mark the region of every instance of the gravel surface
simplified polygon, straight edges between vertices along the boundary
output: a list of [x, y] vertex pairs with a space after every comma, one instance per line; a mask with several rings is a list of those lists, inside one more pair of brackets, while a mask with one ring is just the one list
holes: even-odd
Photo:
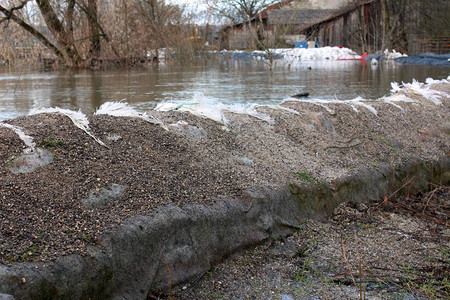
[[227, 260], [190, 283], [178, 287], [162, 296], [180, 299], [376, 299], [448, 299], [450, 295], [450, 288], [448, 281], [450, 274], [450, 228], [450, 187], [440, 187], [427, 194], [388, 199], [377, 203], [366, 204], [356, 203], [342, 203], [329, 219], [323, 222], [307, 220], [300, 225], [297, 232], [288, 238], [257, 247]]
[[[449, 101], [444, 96], [443, 105], [437, 106], [415, 94], [416, 104], [401, 103], [403, 110], [385, 103], [372, 103], [378, 111], [377, 116], [360, 106], [357, 113], [350, 106], [329, 104], [332, 114], [321, 106], [299, 102], [288, 102], [282, 105], [299, 112], [295, 114], [283, 110], [264, 107], [258, 108], [274, 120], [273, 124], [245, 115], [226, 113], [231, 125], [226, 131], [223, 126], [210, 120], [179, 112], [150, 112], [168, 124], [174, 124], [181, 120], [198, 129], [192, 132], [187, 125], [167, 131], [159, 126], [134, 118], [104, 116], [89, 116], [92, 133], [106, 143], [107, 147], [102, 146], [72, 123], [69, 118], [56, 114], [40, 114], [6, 121], [34, 138], [37, 145], [50, 151], [55, 156], [52, 163], [25, 174], [13, 174], [7, 167], [13, 158], [23, 154], [24, 144], [11, 129], [0, 127], [0, 262], [6, 264], [17, 261], [50, 260], [62, 255], [86, 252], [86, 245], [97, 244], [100, 235], [113, 229], [127, 217], [139, 214], [150, 215], [157, 206], [169, 204], [181, 206], [186, 203], [214, 203], [220, 196], [239, 197], [244, 189], [258, 185], [277, 187], [293, 183], [302, 184], [308, 177], [328, 183], [348, 174], [356, 173], [359, 169], [387, 164], [395, 165], [411, 157], [436, 159], [449, 154]], [[91, 195], [107, 195], [100, 205], [89, 206], [83, 205]], [[450, 88], [447, 83], [436, 88], [448, 92]], [[111, 190], [119, 191], [113, 198]]]
[[[110, 133], [122, 137], [117, 141], [109, 142], [110, 148], [103, 147], [82, 131], [75, 127], [68, 118], [57, 115], [42, 114], [36, 116], [17, 119], [12, 122], [16, 125], [26, 128], [27, 134], [36, 137], [35, 142], [51, 151], [54, 155], [54, 162], [29, 174], [13, 174], [3, 167], [1, 171], [0, 198], [1, 205], [0, 216], [2, 220], [0, 235], [1, 259], [5, 261], [25, 260], [37, 258], [44, 259], [75, 252], [83, 252], [87, 243], [95, 243], [100, 234], [113, 228], [125, 218], [138, 214], [149, 215], [158, 205], [169, 204], [178, 205], [197, 202], [212, 203], [214, 196], [221, 194], [237, 196], [247, 180], [243, 174], [236, 174], [231, 165], [218, 168], [213, 164], [205, 164], [196, 148], [179, 135], [166, 132], [161, 128], [137, 119], [108, 117], [104, 116], [92, 119], [92, 127], [100, 126], [102, 131], [94, 133], [105, 137]], [[91, 193], [111, 185], [116, 184], [126, 187], [124, 193], [110, 205], [93, 209], [83, 207], [81, 202]], [[22, 152], [21, 141], [10, 131], [0, 127], [2, 139], [1, 156], [3, 163], [14, 154], [18, 155]]]

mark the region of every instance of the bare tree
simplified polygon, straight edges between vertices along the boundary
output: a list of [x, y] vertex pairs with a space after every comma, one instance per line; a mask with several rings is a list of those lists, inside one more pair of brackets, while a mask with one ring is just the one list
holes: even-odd
[[[36, 41], [43, 45], [64, 65], [70, 67], [84, 67], [101, 68], [114, 65], [129, 66], [138, 60], [140, 65], [145, 65], [146, 57], [150, 50], [157, 53], [159, 48], [167, 48], [171, 50], [166, 53], [179, 52], [171, 56], [190, 60], [197, 55], [197, 49], [201, 49], [205, 44], [199, 32], [195, 32], [194, 15], [186, 13], [185, 8], [179, 5], [169, 4], [162, 0], [24, 0], [0, 0], [0, 23], [4, 23], [3, 29], [12, 32], [20, 28]], [[8, 47], [0, 45], [0, 55], [13, 52]], [[27, 17], [27, 11], [30, 7], [37, 13], [33, 18]], [[1, 43], [15, 43], [2, 35], [0, 39]]]
[[[12, 21], [18, 24], [21, 28], [29, 33], [43, 44], [55, 54], [64, 65], [71, 67], [77, 67], [87, 63], [94, 57], [98, 56], [100, 52], [100, 37], [103, 36], [107, 42], [109, 39], [99, 24], [97, 16], [97, 0], [88, 0], [88, 2], [73, 0], [60, 1], [42, 0], [23, 0], [5, 5], [0, 5], [0, 11], [3, 15], [0, 22], [7, 22]], [[77, 22], [82, 23], [84, 18], [89, 25], [89, 33], [87, 38], [90, 44], [88, 53], [82, 53], [79, 51], [84, 48], [83, 42], [87, 39], [81, 36], [78, 41], [75, 38], [75, 13], [80, 18]], [[46, 27], [42, 27], [23, 18], [22, 10], [28, 5], [35, 5], [40, 13]]]
[[346, 45], [354, 50], [363, 52], [364, 51], [375, 52], [382, 47], [382, 38], [383, 36], [381, 28], [382, 21], [382, 8], [375, 4], [371, 3], [362, 3], [356, 0], [352, 3], [356, 9], [351, 12], [345, 27], [346, 31], [349, 34], [342, 40]]
[[206, 2], [209, 6], [215, 10], [218, 16], [224, 17], [233, 23], [238, 23], [248, 21], [252, 19], [256, 15], [265, 9], [272, 4], [279, 2], [278, 0], [207, 0]]
[[410, 42], [408, 35], [413, 34], [417, 34], [429, 37], [448, 37], [450, 34], [449, 17], [450, 11], [450, 2], [446, 0], [381, 0], [382, 11], [383, 15], [383, 27], [385, 36], [384, 43], [387, 47], [393, 48], [407, 54]]
[[158, 55], [158, 49], [161, 48], [169, 47], [173, 44], [176, 37], [181, 28], [183, 16], [183, 11], [179, 6], [169, 5], [160, 0], [137, 0], [138, 10], [143, 22], [147, 28], [147, 38], [150, 44], [150, 48], [155, 50], [156, 58]]
[[406, 34], [406, 15], [411, 12], [411, 0], [382, 0], [383, 4], [382, 4], [384, 15], [385, 25], [386, 44], [392, 48], [403, 53], [408, 53], [408, 42]]
[[23, 29], [28, 32], [36, 38], [51, 50], [52, 50], [57, 57], [64, 59], [64, 53], [44, 35], [34, 27], [28, 23], [20, 16], [21, 10], [32, 0], [19, 1], [21, 2], [17, 5], [11, 5], [8, 9], [4, 5], [0, 5], [0, 12], [5, 16], [0, 19], [0, 23], [8, 22], [11, 20], [18, 24]]
[[[267, 59], [265, 62], [267, 62], [269, 69], [272, 73], [275, 56], [273, 52], [273, 49], [286, 46], [286, 42], [285, 37], [286, 35], [295, 31], [295, 21], [299, 7], [295, 7], [294, 9], [286, 10], [283, 22], [276, 22], [269, 24], [271, 22], [264, 21], [261, 13], [256, 17], [257, 22], [254, 23], [253, 28], [255, 29], [249, 31], [258, 49], [264, 51]], [[270, 11], [266, 13], [269, 20]], [[250, 22], [249, 26], [251, 26]]]

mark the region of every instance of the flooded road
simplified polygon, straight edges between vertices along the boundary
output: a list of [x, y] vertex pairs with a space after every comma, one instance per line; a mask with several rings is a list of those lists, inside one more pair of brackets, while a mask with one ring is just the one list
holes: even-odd
[[402, 65], [392, 62], [371, 66], [368, 62], [352, 61], [309, 61], [294, 70], [275, 70], [271, 73], [263, 63], [251, 62], [228, 62], [215, 67], [207, 68], [192, 67], [183, 69], [165, 68], [141, 70], [105, 71], [58, 71], [44, 72], [22, 68], [0, 68], [0, 120], [26, 115], [30, 109], [42, 107], [59, 107], [80, 110], [86, 113], [91, 113], [104, 102], [125, 100], [140, 110], [153, 109], [160, 101], [169, 101], [173, 102], [191, 100], [196, 93], [202, 93], [206, 98], [226, 104], [246, 103], [274, 104], [279, 103], [288, 96], [302, 92], [310, 92], [310, 99], [350, 99], [360, 96], [367, 99], [376, 99], [389, 93], [391, 82], [411, 82], [413, 78], [423, 82], [428, 76], [437, 79], [447, 78], [450, 73], [450, 68], [424, 65]]

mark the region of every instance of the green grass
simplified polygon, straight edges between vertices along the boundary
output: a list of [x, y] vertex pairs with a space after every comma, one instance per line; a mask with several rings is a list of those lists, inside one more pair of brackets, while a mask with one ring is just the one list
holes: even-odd
[[402, 285], [409, 290], [413, 290], [418, 291], [431, 299], [450, 299], [450, 280], [448, 279], [450, 274], [448, 272], [442, 277], [438, 278], [434, 271], [425, 273], [426, 274], [422, 273], [418, 270], [411, 266], [403, 265], [399, 267], [405, 271], [405, 281]]
[[52, 138], [45, 138], [39, 142], [38, 145], [38, 146], [42, 147], [53, 148], [57, 147], [61, 147], [65, 144], [60, 140], [56, 140]]
[[302, 170], [304, 171], [296, 172], [295, 171], [294, 176], [301, 179], [306, 182], [311, 183], [316, 183], [317, 181], [317, 179], [313, 176], [311, 172], [307, 170]]

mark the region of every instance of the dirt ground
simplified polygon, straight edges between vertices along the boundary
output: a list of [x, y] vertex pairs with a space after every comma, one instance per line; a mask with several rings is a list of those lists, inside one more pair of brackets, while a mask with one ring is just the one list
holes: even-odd
[[177, 299], [378, 299], [450, 299], [450, 226], [450, 187], [438, 187], [428, 193], [397, 198], [393, 195], [380, 202], [371, 204], [349, 203], [342, 203], [327, 221], [305, 220], [299, 227], [297, 232], [284, 240], [275, 241], [270, 244], [260, 246], [229, 259], [190, 283], [177, 287], [169, 293], [161, 296]]

